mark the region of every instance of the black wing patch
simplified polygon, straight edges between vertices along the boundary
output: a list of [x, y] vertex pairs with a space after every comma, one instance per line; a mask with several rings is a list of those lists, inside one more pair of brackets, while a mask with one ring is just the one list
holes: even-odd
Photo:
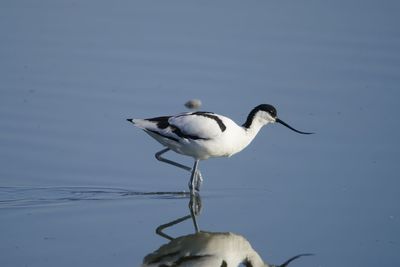
[[180, 142], [179, 141], [178, 139], [171, 136], [165, 135], [164, 135], [161, 133], [157, 131], [146, 129], [145, 131], [151, 132], [165, 138], [172, 140], [176, 142]]
[[[168, 120], [172, 117], [170, 116], [161, 116], [163, 117], [158, 117], [146, 119], [146, 120], [157, 123], [156, 124], [158, 129], [162, 130], [167, 128], [170, 127], [172, 133], [173, 133], [182, 138], [196, 140], [207, 140], [207, 138], [203, 138], [198, 136], [186, 134], [179, 129], [179, 128], [174, 125], [169, 124]], [[163, 137], [174, 141], [179, 142], [179, 139], [171, 136], [170, 135], [166, 135], [161, 132], [154, 130], [146, 129], [146, 131], [148, 131]]]
[[218, 116], [212, 114], [215, 114], [211, 112], [206, 112], [198, 111], [200, 112], [195, 112], [191, 114], [196, 115], [202, 116], [215, 120], [220, 128], [223, 133], [226, 129], [226, 126]]
[[145, 119], [152, 122], [156, 122], [157, 123], [157, 127], [161, 129], [165, 129], [170, 125], [168, 121], [171, 116], [161, 116], [163, 117], [158, 117], [147, 119]]
[[173, 125], [171, 125], [172, 132], [176, 134], [178, 136], [182, 138], [190, 139], [195, 140], [208, 140], [208, 138], [205, 138], [197, 136], [187, 134], [183, 133], [180, 129]]
[[176, 117], [185, 116], [195, 115], [202, 116], [212, 119], [217, 123], [223, 133], [226, 129], [226, 126], [219, 117], [212, 112], [199, 111], [197, 112], [189, 113], [176, 116]]
[[[196, 140], [208, 140], [208, 138], [204, 138], [199, 136], [187, 134], [182, 131], [176, 126], [169, 123], [169, 118], [170, 120], [171, 116], [164, 116], [160, 117], [156, 117], [147, 119], [145, 119], [152, 122], [156, 122], [157, 128], [161, 129], [165, 129], [169, 127], [170, 127], [172, 132], [178, 136], [182, 138]], [[192, 113], [179, 115], [181, 116], [194, 115], [203, 116], [214, 120], [218, 125], [221, 131], [223, 132], [226, 130], [226, 126], [218, 116], [214, 115], [215, 114], [211, 112], [207, 112], [200, 111]], [[146, 129], [148, 131], [154, 133], [163, 137], [174, 141], [178, 142], [180, 141], [176, 138], [166, 135], [165, 135], [160, 132], [152, 130]]]
[[[218, 116], [214, 115], [214, 113], [210, 112], [209, 112], [200, 111], [196, 112], [188, 114], [183, 114], [179, 116], [195, 115], [202, 116], [215, 120], [223, 133], [226, 129], [226, 125], [223, 122]], [[157, 123], [157, 127], [161, 129], [165, 129], [166, 128], [170, 125], [168, 121], [171, 117], [172, 116], [161, 116], [163, 117], [158, 117], [146, 119], [146, 120]]]

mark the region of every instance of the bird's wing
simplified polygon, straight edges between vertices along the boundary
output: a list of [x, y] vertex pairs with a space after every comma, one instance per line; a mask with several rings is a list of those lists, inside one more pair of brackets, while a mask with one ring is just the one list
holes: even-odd
[[191, 113], [186, 113], [171, 117], [168, 120], [168, 122], [172, 128], [172, 131], [179, 136], [183, 138], [192, 139], [203, 139], [205, 140], [214, 138], [220, 135], [226, 130], [226, 126], [220, 116], [216, 114], [209, 112], [193, 112]]

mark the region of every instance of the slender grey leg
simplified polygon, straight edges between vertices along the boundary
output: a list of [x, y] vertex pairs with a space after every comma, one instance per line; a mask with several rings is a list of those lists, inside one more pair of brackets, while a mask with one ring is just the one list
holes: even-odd
[[194, 181], [192, 185], [194, 185], [195, 190], [199, 192], [202, 184], [203, 180], [202, 176], [198, 167], [199, 160], [196, 159], [195, 162], [195, 166], [193, 167], [195, 174]]
[[197, 172], [198, 170], [198, 166], [199, 160], [197, 159], [195, 159], [194, 166], [193, 166], [190, 180], [189, 185], [190, 191], [193, 195], [195, 190], [199, 190], [199, 184], [198, 180], [199, 180]]
[[162, 157], [160, 156], [170, 150], [169, 148], [166, 148], [156, 153], [155, 156], [157, 160], [167, 163], [185, 170], [187, 171], [191, 171], [192, 170], [191, 168], [187, 166], [176, 162]]
[[[165, 163], [178, 167], [187, 171], [191, 171], [193, 176], [193, 169], [187, 166], [176, 162], [165, 158], [161, 156], [163, 154], [169, 151], [170, 149], [168, 148], [166, 148], [160, 151], [155, 154], [156, 159]], [[194, 187], [191, 187], [190, 183], [189, 186], [190, 188], [194, 188], [197, 190], [199, 190], [202, 182], [203, 180], [201, 173], [198, 169], [195, 173], [196, 176], [194, 180], [195, 180], [195, 182]], [[191, 180], [192, 182], [192, 177]]]

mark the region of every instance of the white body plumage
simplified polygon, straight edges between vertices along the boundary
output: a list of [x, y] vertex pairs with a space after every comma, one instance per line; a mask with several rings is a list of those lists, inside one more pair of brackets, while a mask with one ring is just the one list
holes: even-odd
[[[251, 128], [248, 129], [238, 125], [233, 121], [227, 117], [211, 113], [205, 113], [194, 112], [190, 113], [185, 113], [170, 117], [166, 120], [170, 126], [164, 128], [160, 127], [160, 121], [141, 119], [132, 119], [133, 124], [142, 129], [151, 136], [165, 146], [178, 153], [202, 160], [212, 157], [229, 157], [239, 152], [243, 149], [251, 142], [263, 125], [269, 122], [268, 120], [254, 122]], [[178, 133], [175, 131], [179, 129]]]

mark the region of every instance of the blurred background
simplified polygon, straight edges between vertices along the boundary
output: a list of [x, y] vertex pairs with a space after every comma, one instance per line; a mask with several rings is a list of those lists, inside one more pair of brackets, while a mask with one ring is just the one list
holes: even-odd
[[[127, 122], [126, 118], [145, 118], [187, 111], [183, 103], [196, 97], [203, 102], [201, 109], [225, 115], [242, 124], [253, 106], [267, 102], [277, 108], [279, 117], [300, 130], [317, 132], [311, 136], [298, 135], [279, 125], [270, 125], [263, 129], [248, 148], [229, 159], [214, 159], [199, 163], [204, 179], [202, 191], [203, 209], [199, 222], [201, 230], [234, 232], [245, 236], [265, 261], [277, 264], [296, 254], [310, 252], [317, 255], [297, 260], [291, 266], [400, 266], [400, 226], [399, 145], [400, 127], [397, 113], [400, 94], [400, 3], [395, 1], [174, 1], [19, 1], [2, 0], [0, 4], [0, 239], [0, 266], [139, 266], [145, 256], [167, 241], [153, 234], [157, 226], [187, 213], [187, 197], [175, 194], [146, 194], [153, 192], [179, 192], [187, 190], [188, 173], [155, 160], [154, 153], [162, 149], [161, 145]], [[187, 234], [194, 230], [187, 224], [172, 231], [175, 236]], [[192, 165], [192, 160], [169, 152], [168, 157]]]

